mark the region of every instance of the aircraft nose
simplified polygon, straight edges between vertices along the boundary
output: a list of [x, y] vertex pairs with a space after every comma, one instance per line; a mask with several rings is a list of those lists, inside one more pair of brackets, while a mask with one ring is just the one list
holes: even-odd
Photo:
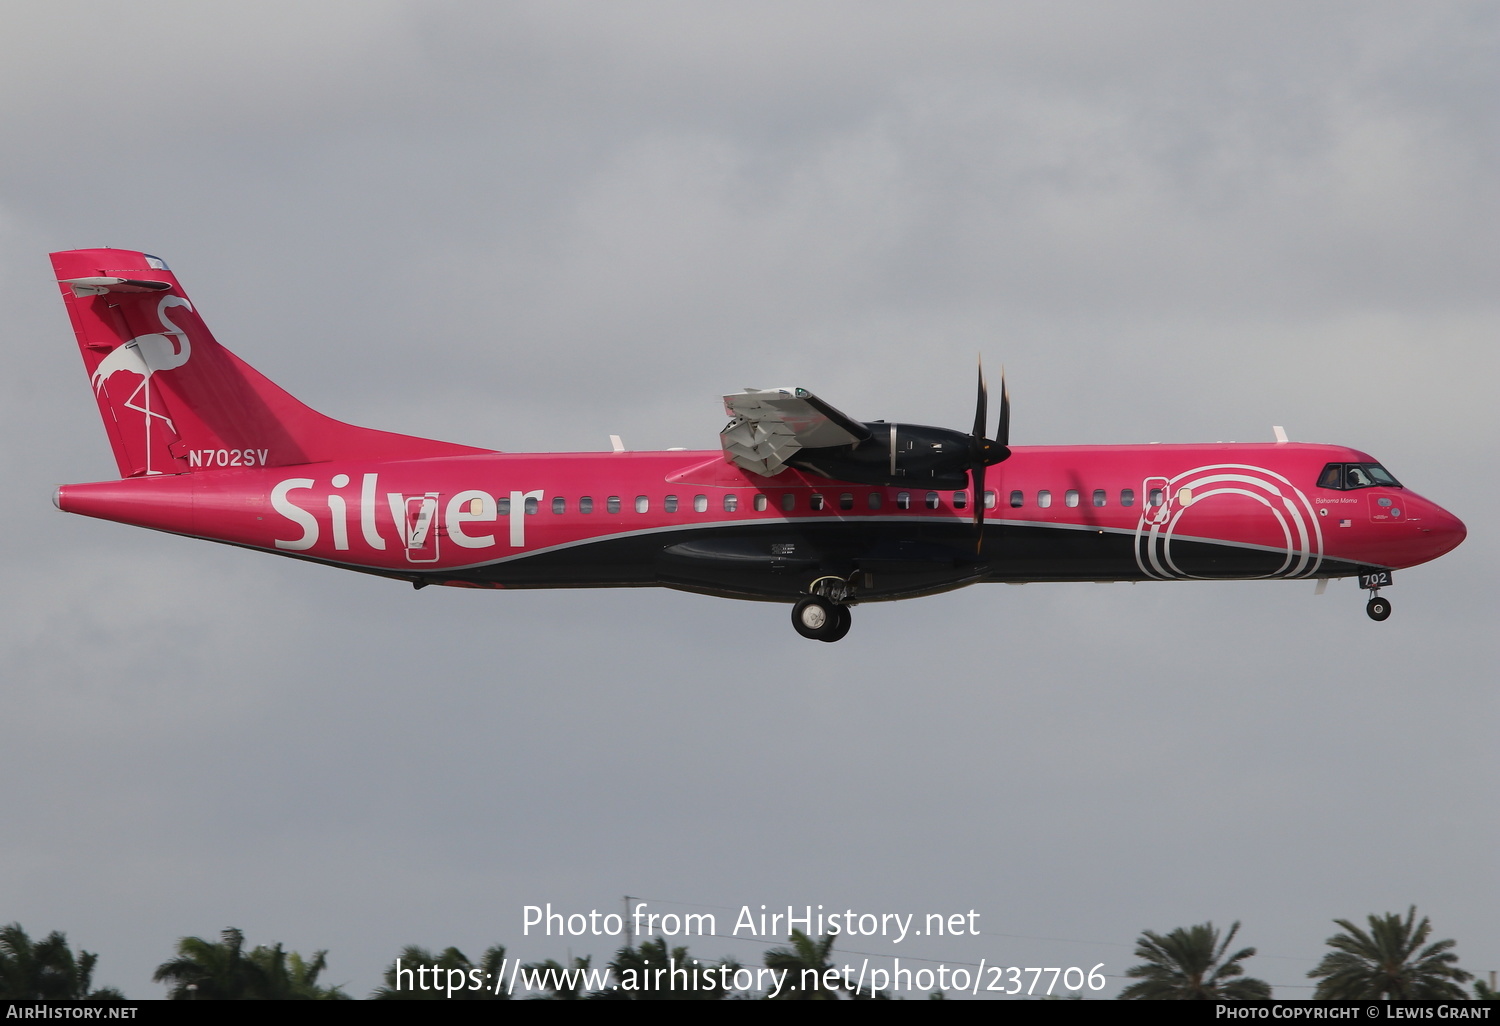
[[1459, 518], [1432, 502], [1430, 512], [1424, 515], [1420, 528], [1430, 548], [1431, 554], [1428, 558], [1435, 558], [1457, 547], [1467, 537], [1467, 528]]

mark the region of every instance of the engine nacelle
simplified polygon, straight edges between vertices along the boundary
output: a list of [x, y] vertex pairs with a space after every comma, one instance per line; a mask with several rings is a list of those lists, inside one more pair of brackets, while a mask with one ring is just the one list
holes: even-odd
[[903, 486], [958, 490], [969, 487], [971, 467], [978, 462], [993, 464], [1009, 454], [1000, 446], [986, 446], [976, 452], [976, 440], [964, 432], [922, 425], [875, 422], [863, 423], [870, 432], [870, 439], [853, 445], [804, 449], [787, 461], [790, 466], [836, 480], [876, 486]]

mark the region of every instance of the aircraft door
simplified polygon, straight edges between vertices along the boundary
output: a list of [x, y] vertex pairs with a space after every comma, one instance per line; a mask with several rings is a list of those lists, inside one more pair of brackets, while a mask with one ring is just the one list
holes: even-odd
[[1169, 479], [1162, 477], [1147, 477], [1143, 482], [1141, 497], [1141, 519], [1143, 524], [1158, 525], [1165, 523], [1169, 517], [1171, 511]]
[[[429, 492], [420, 496], [401, 496], [401, 514], [402, 532], [408, 562], [417, 563], [436, 562], [439, 556], [440, 527], [438, 523], [439, 493]], [[398, 496], [390, 496], [394, 501]]]

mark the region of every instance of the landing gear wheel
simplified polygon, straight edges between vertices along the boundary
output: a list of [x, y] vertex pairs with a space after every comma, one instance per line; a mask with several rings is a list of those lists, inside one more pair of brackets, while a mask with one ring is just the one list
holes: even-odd
[[1391, 614], [1392, 608], [1389, 600], [1377, 596], [1371, 598], [1368, 602], [1366, 608], [1367, 615], [1374, 621], [1385, 621]]
[[840, 640], [847, 635], [852, 624], [852, 615], [848, 607], [844, 605], [835, 606], [836, 619], [833, 628], [819, 640], [831, 643]]
[[794, 628], [801, 636], [813, 640], [821, 640], [837, 622], [836, 607], [831, 603], [816, 596], [804, 598], [797, 602], [792, 611], [792, 620]]
[[793, 626], [800, 635], [808, 639], [829, 642], [837, 641], [848, 633], [851, 618], [847, 608], [818, 596], [809, 596], [797, 602], [792, 611]]

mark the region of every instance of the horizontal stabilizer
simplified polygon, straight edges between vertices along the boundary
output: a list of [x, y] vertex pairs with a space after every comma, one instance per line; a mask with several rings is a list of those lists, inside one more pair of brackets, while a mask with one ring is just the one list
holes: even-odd
[[172, 283], [163, 281], [134, 279], [100, 276], [92, 276], [60, 280], [60, 284], [71, 285], [74, 296], [79, 297], [112, 293], [133, 293], [166, 291], [172, 289]]

